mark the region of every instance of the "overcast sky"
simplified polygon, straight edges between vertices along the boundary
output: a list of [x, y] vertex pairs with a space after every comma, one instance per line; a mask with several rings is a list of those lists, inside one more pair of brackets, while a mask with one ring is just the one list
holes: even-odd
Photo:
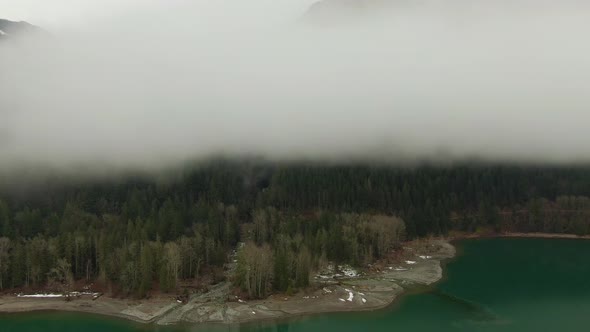
[[0, 0], [0, 17], [17, 21], [25, 20], [35, 24], [46, 26], [57, 26], [79, 21], [83, 17], [87, 18], [91, 15], [99, 15], [115, 11], [125, 10], [142, 3], [152, 1], [150, 0], [103, 0], [99, 1], [93, 0]]
[[345, 159], [350, 157], [397, 160], [442, 156], [478, 156], [494, 160], [553, 162], [590, 161], [590, 44], [585, 41], [590, 30], [590, 5], [575, 0], [553, 1], [514, 0], [482, 1], [461, 0], [396, 2], [356, 17], [310, 23], [300, 18], [313, 1], [297, 0], [204, 0], [182, 1], [0, 0], [0, 16], [50, 26], [54, 38], [40, 42], [0, 44], [0, 169], [25, 165], [66, 167], [82, 162], [115, 164], [126, 167], [150, 167], [168, 165], [216, 153], [264, 155], [273, 158]]
[[[111, 16], [124, 15], [134, 16], [147, 8], [166, 9], [159, 13], [163, 16], [172, 15], [176, 13], [174, 8], [180, 8], [200, 3], [214, 3], [214, 0], [0, 0], [0, 17], [17, 21], [22, 20], [51, 29], [74, 25], [86, 24], [90, 21]], [[276, 15], [278, 11], [284, 15], [298, 15], [316, 0], [219, 0], [219, 2], [231, 3], [232, 8], [225, 8], [229, 11], [245, 11], [254, 10], [259, 12], [272, 10], [271, 15]], [[215, 6], [210, 4], [209, 8]]]

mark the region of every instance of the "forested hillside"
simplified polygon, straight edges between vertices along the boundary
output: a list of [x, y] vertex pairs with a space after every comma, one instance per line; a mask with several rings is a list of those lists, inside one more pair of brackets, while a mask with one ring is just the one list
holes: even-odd
[[369, 166], [362, 165], [282, 164], [261, 162], [217, 160], [158, 179], [154, 177], [128, 177], [115, 180], [78, 180], [74, 182], [49, 178], [25, 186], [3, 185], [0, 203], [0, 288], [53, 286], [66, 288], [76, 280], [101, 282], [120, 295], [146, 296], [151, 290], [176, 291], [182, 286], [223, 280], [223, 265], [232, 259], [228, 256], [238, 248], [235, 284], [251, 297], [263, 297], [274, 291], [282, 291], [308, 286], [310, 273], [327, 262], [363, 265], [381, 257], [402, 240], [432, 234], [445, 234], [451, 230], [474, 231], [482, 227], [502, 231], [534, 231], [590, 234], [590, 167], [543, 167], [467, 165], [448, 167], [421, 166], [417, 167]]

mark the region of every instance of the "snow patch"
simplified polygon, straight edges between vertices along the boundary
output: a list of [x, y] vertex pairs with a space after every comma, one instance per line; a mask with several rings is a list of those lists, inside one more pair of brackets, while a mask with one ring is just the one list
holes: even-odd
[[17, 297], [24, 298], [58, 298], [63, 297], [63, 294], [53, 294], [50, 293], [46, 294], [18, 294]]
[[354, 297], [354, 295], [352, 291], [348, 289], [345, 289], [345, 292], [346, 290], [349, 294], [347, 301], [352, 302], [352, 301]]
[[345, 302], [345, 300], [341, 298], [338, 299], [342, 302]]
[[75, 292], [70, 292], [70, 296], [78, 296], [82, 295], [95, 296], [95, 297], [100, 295], [100, 293], [91, 292], [85, 291], [87, 292], [81, 292], [73, 291]]
[[323, 290], [323, 291], [327, 293], [331, 293], [333, 292], [329, 289], [324, 287]]
[[[400, 271], [400, 267], [390, 267], [392, 266], [386, 268], [391, 271], [391, 270]], [[386, 269], [384, 272], [383, 270], [383, 273], [387, 273]], [[402, 270], [406, 270], [408, 269], [404, 269]]]
[[0, 30], [0, 35], [6, 35], [6, 33], [4, 31]]
[[339, 268], [346, 277], [356, 277], [359, 275], [358, 271], [347, 265], [343, 266], [339, 266]]
[[433, 256], [422, 255], [418, 256], [422, 259], [431, 259], [432, 257]]
[[361, 298], [362, 302], [365, 303], [368, 301], [364, 298]]
[[350, 266], [346, 265], [337, 266], [336, 270], [333, 265], [329, 265], [326, 269], [322, 271], [315, 276], [316, 279], [331, 279], [343, 277], [354, 278], [359, 276], [361, 274], [357, 270]]
[[[64, 294], [48, 293], [26, 294], [18, 293], [20, 294], [16, 294], [17, 297], [24, 298], [60, 298], [65, 296]], [[102, 294], [93, 292], [86, 291], [82, 292], [74, 291], [67, 294], [70, 296], [74, 296], [76, 297], [84, 295], [88, 296], [92, 296], [95, 298], [99, 297]]]
[[412, 265], [418, 263], [416, 261], [412, 261], [408, 260], [404, 262], [406, 262], [406, 264]]

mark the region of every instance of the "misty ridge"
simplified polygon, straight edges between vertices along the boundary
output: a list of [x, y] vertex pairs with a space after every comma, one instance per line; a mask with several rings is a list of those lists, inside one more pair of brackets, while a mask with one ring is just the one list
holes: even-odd
[[277, 161], [302, 160], [339, 162], [352, 159], [401, 163], [417, 160], [459, 160], [467, 158], [500, 161], [546, 163], [585, 163], [589, 161], [590, 47], [584, 37], [590, 30], [589, 4], [579, 1], [389, 1], [366, 1], [360, 19], [347, 1], [325, 0], [319, 16], [312, 1], [296, 1], [287, 5], [261, 0], [242, 2], [226, 1], [173, 1], [142, 6], [110, 16], [97, 16], [51, 29], [51, 37], [18, 39], [0, 43], [0, 169], [4, 174], [23, 169], [96, 169], [153, 170], [220, 155], [238, 157], [254, 155]]

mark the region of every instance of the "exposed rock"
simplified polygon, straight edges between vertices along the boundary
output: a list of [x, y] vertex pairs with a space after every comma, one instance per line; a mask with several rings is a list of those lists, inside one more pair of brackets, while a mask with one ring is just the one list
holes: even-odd
[[181, 321], [196, 322], [221, 322], [225, 323], [250, 321], [268, 318], [282, 318], [296, 315], [326, 312], [371, 310], [381, 308], [390, 304], [408, 287], [414, 287], [418, 285], [430, 285], [442, 278], [441, 260], [452, 258], [455, 254], [455, 247], [442, 240], [429, 240], [415, 245], [406, 251], [415, 258], [415, 264], [408, 265], [404, 270], [387, 269], [380, 273], [372, 273], [357, 277], [341, 279], [339, 284], [324, 285], [321, 280], [316, 281], [322, 285], [314, 291], [289, 297], [273, 297], [263, 300], [232, 302], [217, 304], [205, 303], [203, 299], [213, 299], [226, 296], [223, 290], [227, 290], [227, 285], [215, 288], [210, 292], [198, 296], [191, 299], [188, 304], [176, 308], [163, 317], [155, 320], [158, 324], [168, 324]]
[[[231, 323], [273, 318], [284, 318], [296, 315], [344, 311], [357, 311], [379, 309], [390, 304], [409, 287], [420, 285], [429, 285], [441, 279], [442, 275], [441, 260], [455, 256], [455, 247], [442, 240], [426, 240], [418, 243], [412, 243], [404, 251], [405, 255], [403, 260], [414, 260], [417, 264], [407, 265], [402, 269], [385, 269], [381, 272], [368, 272], [357, 277], [340, 279], [334, 284], [326, 284], [318, 280], [316, 289], [289, 297], [282, 296], [273, 296], [264, 300], [227, 302], [230, 289], [230, 282], [223, 282], [213, 287], [206, 293], [193, 295], [184, 303], [178, 303], [174, 297], [161, 297], [144, 301], [136, 301], [103, 297], [93, 302], [91, 294], [80, 300], [66, 302], [59, 298], [23, 298], [15, 295], [0, 297], [0, 312], [15, 312], [37, 310], [55, 310], [78, 311], [122, 317], [140, 322], [166, 325], [181, 322], [204, 323]], [[403, 261], [395, 263], [404, 265]]]

